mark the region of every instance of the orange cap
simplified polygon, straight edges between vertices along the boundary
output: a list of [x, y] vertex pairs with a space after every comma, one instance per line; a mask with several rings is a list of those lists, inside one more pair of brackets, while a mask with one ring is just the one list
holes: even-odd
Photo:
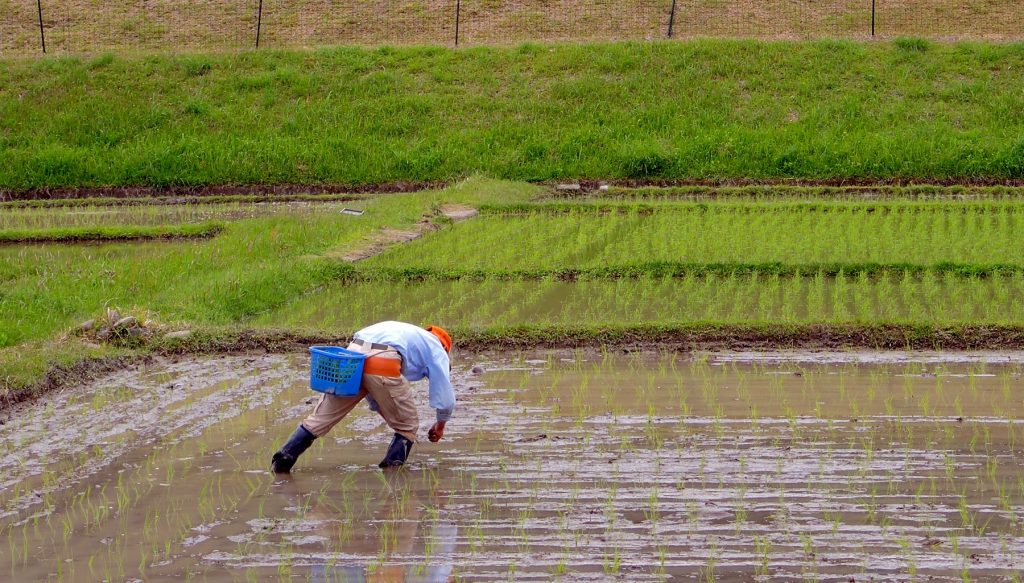
[[446, 351], [450, 353], [452, 345], [452, 341], [450, 335], [442, 327], [430, 325], [424, 329], [436, 336], [439, 340]]

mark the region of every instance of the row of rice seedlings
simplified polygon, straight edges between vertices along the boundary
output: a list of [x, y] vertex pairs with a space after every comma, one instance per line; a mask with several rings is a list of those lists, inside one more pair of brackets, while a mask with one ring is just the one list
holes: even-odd
[[[864, 448], [865, 456], [865, 460], [869, 461], [873, 451], [871, 445], [875, 442], [871, 441], [862, 441]], [[892, 486], [896, 484], [900, 476], [896, 474], [892, 474], [889, 478], [889, 490], [892, 491]], [[836, 436], [835, 425], [829, 425], [831, 437], [827, 440], [832, 443], [836, 443]], [[912, 433], [914, 425], [910, 424], [905, 425], [910, 429], [907, 431]], [[883, 527], [885, 522], [886, 518], [882, 517]], [[809, 544], [811, 543], [810, 539], [804, 539]], [[795, 431], [799, 425], [793, 425]], [[717, 382], [713, 386], [718, 386], [721, 384]], [[824, 470], [824, 464], [822, 464], [822, 473]], [[839, 520], [839, 516], [838, 516], [833, 519]], [[872, 499], [874, 499], [874, 495], [872, 493]], [[742, 512], [737, 511], [737, 515]], [[708, 387], [709, 389], [713, 389], [712, 387]], [[807, 386], [805, 381], [804, 386]], [[813, 481], [813, 476], [811, 476], [811, 477]], [[813, 553], [809, 553], [811, 556]]]
[[454, 269], [530, 269], [578, 267], [660, 261], [711, 263], [715, 262], [854, 263], [865, 262], [933, 264], [942, 262], [1019, 264], [1024, 252], [1024, 239], [1017, 235], [1024, 225], [1023, 205], [1003, 206], [990, 213], [877, 213], [871, 212], [817, 213], [800, 211], [737, 213], [708, 208], [705, 212], [669, 212], [650, 215], [602, 216], [587, 215], [506, 217], [483, 217], [432, 235], [410, 245], [398, 246], [368, 262], [368, 266], [399, 267], [415, 266]]
[[761, 201], [785, 199], [816, 200], [828, 199], [851, 200], [880, 199], [939, 200], [968, 200], [1011, 199], [1024, 198], [1024, 189], [1010, 186], [955, 186], [925, 185], [803, 186], [777, 184], [772, 185], [722, 186], [690, 185], [659, 187], [611, 187], [606, 191], [598, 191], [596, 195], [625, 199], [638, 199], [653, 200], [664, 199], [687, 200], [744, 200]]
[[[545, 516], [539, 514], [536, 506], [538, 482], [530, 479], [530, 474], [518, 475], [512, 466], [502, 466], [503, 475], [492, 486], [503, 514], [511, 515], [511, 522], [488, 522], [492, 550], [501, 544], [511, 545], [519, 556], [526, 556], [536, 548], [537, 543], [524, 536], [533, 520], [543, 520]], [[623, 475], [617, 472], [616, 465], [611, 465], [608, 484], [595, 485], [606, 494], [602, 504], [604, 519], [603, 540], [611, 545], [599, 547], [598, 566], [611, 574], [622, 568], [623, 558], [629, 551], [617, 541], [620, 530], [620, 512], [632, 511], [637, 497], [622, 496], [628, 489], [618, 489], [615, 480], [623, 480]], [[897, 495], [878, 491], [872, 493], [867, 502], [879, 527], [891, 529], [892, 520], [883, 512], [879, 501], [886, 497]], [[568, 543], [574, 537], [562, 535], [565, 557], [550, 567], [555, 574], [571, 571], [568, 561], [572, 557], [571, 548], [580, 548], [581, 531], [577, 532], [574, 545]], [[647, 502], [646, 516], [658, 516], [671, 512], [667, 508], [663, 512], [662, 499], [662, 486], [652, 486], [646, 495], [647, 500], [655, 499], [654, 503]], [[799, 546], [805, 550], [809, 560], [809, 565], [813, 568], [817, 547], [822, 541], [814, 531], [801, 533]], [[714, 391], [721, 391], [722, 378], [714, 378], [700, 389], [706, 392], [712, 403], [729, 400], [727, 394], [716, 395]], [[743, 488], [739, 487], [735, 510], [736, 522], [735, 532], [739, 533], [746, 527]], [[606, 451], [624, 454], [635, 453], [635, 447], [629, 438], [630, 430], [624, 429], [622, 439]], [[594, 385], [601, 386], [600, 383], [589, 383], [586, 374], [581, 378], [572, 380], [564, 389], [571, 392], [574, 402], [581, 386]], [[483, 537], [483, 523], [481, 518], [473, 519], [472, 531], [479, 535], [468, 535], [470, 539]], [[557, 385], [565, 379], [555, 371], [544, 379], [545, 384]], [[492, 504], [480, 509], [480, 515], [489, 519], [496, 506]], [[577, 559], [573, 565], [577, 569], [587, 569], [593, 566], [589, 561]], [[873, 454], [872, 442], [854, 442], [855, 447], [867, 446], [866, 458]], [[805, 389], [811, 399], [816, 395], [811, 381], [804, 381]], [[830, 438], [814, 438], [820, 441], [835, 441], [840, 434], [833, 428]], [[842, 514], [835, 514], [831, 519], [835, 529], [844, 518]], [[895, 484], [904, 479], [902, 475], [892, 474], [887, 478]], [[770, 561], [771, 551], [764, 548], [774, 546], [765, 542], [762, 555]], [[650, 410], [653, 404], [641, 396], [640, 400]], [[561, 512], [568, 513], [575, 508], [562, 506]], [[514, 431], [517, 424], [514, 420], [506, 431]], [[773, 545], [784, 553], [787, 549], [781, 544]], [[822, 463], [821, 473], [827, 471], [826, 465]], [[651, 447], [657, 447], [657, 441], [650, 441]], [[653, 397], [658, 391], [652, 390], [649, 394]], [[713, 484], [708, 483], [704, 487], [715, 488]], [[522, 401], [514, 397], [509, 398], [514, 402]], [[692, 512], [692, 516], [699, 516], [699, 512]], [[559, 525], [564, 525], [566, 520], [560, 520]], [[475, 484], [470, 487], [474, 490], [479, 487]], [[855, 474], [850, 480], [858, 480]], [[881, 380], [887, 375], [878, 375]], [[648, 381], [649, 386], [653, 386], [653, 381]], [[727, 430], [719, 429], [726, 435]], [[509, 493], [517, 493], [512, 498]], [[865, 465], [865, 471], [871, 466]], [[609, 430], [614, 431], [614, 425]], [[546, 511], [550, 515], [551, 509]]]
[[[720, 448], [727, 446], [733, 437], [742, 435], [743, 426], [726, 423], [730, 416], [743, 415], [727, 409], [738, 394], [747, 403], [787, 403], [774, 409], [765, 408], [760, 415], [763, 423], [755, 424], [756, 414], [749, 416], [751, 430], [769, 437], [780, 435], [765, 422], [780, 415], [791, 421], [787, 427], [790, 438], [801, 437], [805, 442], [819, 444], [824, 453], [822, 464], [816, 475], [808, 476], [808, 487], [824, 496], [830, 491], [828, 486], [813, 485], [829, 472], [830, 443], [839, 443], [849, 432], [836, 423], [825, 433], [802, 429], [799, 416], [809, 414], [839, 420], [850, 412], [842, 407], [816, 405], [831, 394], [822, 391], [821, 384], [829, 378], [828, 372], [804, 368], [795, 388], [792, 376], [763, 374], [777, 370], [767, 367], [760, 371], [735, 365], [712, 367], [700, 361], [682, 365], [669, 357], [652, 365], [638, 357], [629, 359], [623, 368], [620, 360], [606, 356], [592, 368], [576, 358], [566, 366], [549, 361], [552, 372], [540, 377], [540, 382], [554, 387], [546, 390], [570, 405], [568, 409], [581, 409], [585, 420], [602, 411], [600, 407], [588, 409], [588, 392], [600, 393], [602, 403], [632, 402], [630, 385], [637, 385], [635, 401], [630, 408], [646, 413], [651, 422], [642, 429], [634, 425], [584, 424], [586, 435], [599, 436], [606, 431], [611, 431], [616, 439], [577, 446], [585, 450], [595, 447], [623, 460], [643, 448], [680, 448], [676, 428], [655, 422], [666, 398], [689, 401], [692, 414], [710, 413], [719, 423], [709, 429], [714, 441], [691, 441], [693, 453], [711, 459], [722, 459]], [[666, 483], [667, 475], [672, 473], [670, 464], [655, 473], [657, 479], [648, 486], [628, 485], [629, 476], [610, 463], [608, 481], [596, 485], [603, 497], [590, 506], [578, 507], [579, 499], [558, 508], [567, 514], [596, 507], [604, 517], [599, 532], [576, 525], [560, 537], [565, 550], [562, 568], [566, 570], [597, 568], [613, 573], [621, 570], [630, 557], [630, 548], [622, 534], [632, 528], [621, 513], [645, 511], [659, 523], [678, 513], [674, 500], [685, 496], [691, 476], [673, 477]], [[537, 523], [550, 515], [551, 509], [541, 509], [538, 501], [545, 499], [538, 493], [551, 486], [531, 480], [530, 474], [518, 475], [515, 466], [507, 465], [498, 480], [474, 481], [438, 480], [431, 469], [421, 473], [421, 490], [436, 491], [439, 485], [454, 492], [478, 491], [479, 514], [469, 521], [478, 525], [481, 539], [487, 535], [488, 547], [480, 547], [481, 554], [496, 546], [509, 545], [516, 552], [518, 568], [529, 568], [528, 558], [537, 546], [531, 536]], [[910, 429], [887, 437], [884, 427], [868, 426], [871, 438], [866, 440], [864, 432], [849, 437], [850, 448], [862, 448], [863, 474], [849, 474], [849, 492], [864, 492], [863, 515], [870, 516], [870, 524], [900, 536], [893, 521], [896, 513], [889, 501], [899, 501], [906, 475], [896, 472], [884, 478], [896, 487], [885, 485], [873, 491], [859, 485], [857, 481], [875, 475], [872, 459], [883, 447], [883, 441], [897, 443], [896, 438], [905, 439], [907, 444], [926, 443], [920, 422], [901, 423]], [[399, 545], [398, 527], [415, 505], [410, 502], [413, 492], [403, 493], [401, 484], [383, 495], [384, 488], [358, 488], [359, 492], [332, 496], [338, 491], [333, 484], [327, 488], [327, 496], [334, 500], [351, 500], [352, 509], [342, 510], [345, 516], [373, 516], [358, 510], [389, 498], [395, 506], [384, 512], [381, 527], [377, 534], [380, 546], [389, 550], [380, 554], [377, 562], [383, 565], [389, 561], [391, 551]], [[746, 495], [742, 485], [733, 488], [719, 482], [728, 475], [707, 465], [699, 476], [701, 488], [712, 491], [728, 488], [737, 492], [730, 503], [735, 522], [731, 529], [736, 533], [747, 532], [753, 525], [747, 518]], [[920, 396], [934, 392], [933, 403], [948, 403], [937, 394], [942, 387], [934, 379], [920, 375], [897, 378], [908, 387], [902, 392], [908, 412], [919, 406]], [[802, 531], [796, 548], [805, 548], [809, 568], [814, 566], [819, 545], [827, 544], [818, 530]], [[869, 386], [875, 386], [876, 395], [866, 400], [880, 400], [891, 384], [896, 372], [919, 372], [895, 367], [873, 376]], [[988, 394], [999, 398], [991, 404], [991, 411], [1010, 403], [1002, 389], [993, 394], [989, 388], [979, 388], [971, 403], [985, 403]], [[792, 539], [770, 539], [765, 557], [769, 567], [776, 553], [786, 554], [793, 545]], [[577, 556], [580, 544], [596, 543], [598, 534], [608, 543], [595, 547], [598, 559], [567, 562]], [[963, 508], [969, 524], [977, 530], [990, 519], [965, 500]], [[263, 498], [262, 494], [246, 497], [244, 515], [263, 515], [262, 505], [254, 508]], [[708, 519], [702, 516], [704, 509], [693, 507], [691, 527], [697, 532]], [[621, 369], [625, 371], [618, 383], [598, 379], [593, 375]], [[508, 417], [509, 428], [505, 434], [514, 433], [523, 421], [522, 413]], [[260, 552], [257, 543], [244, 543], [236, 552], [241, 556]], [[251, 459], [239, 460], [238, 468], [250, 467], [266, 457], [268, 449]], [[689, 426], [683, 416], [678, 424], [696, 436], [707, 432], [698, 426]], [[301, 502], [296, 511], [298, 516], [306, 516], [316, 504]], [[509, 391], [512, 402], [530, 403], [522, 391]], [[769, 378], [769, 395], [760, 395], [759, 379]], [[953, 473], [960, 481], [967, 471], [977, 466], [967, 465]], [[541, 457], [535, 459], [534, 471], [544, 471], [546, 467]], [[845, 517], [838, 514], [827, 520], [839, 520], [839, 528], [846, 528]], [[673, 535], [669, 528], [659, 544], [667, 546]], [[849, 390], [849, 403], [857, 402], [853, 394], [862, 390], [852, 386]], [[161, 558], [172, 555], [162, 547], [152, 551]], [[980, 430], [979, 444], [995, 443]], [[998, 523], [990, 523], [988, 533], [1004, 528]], [[785, 440], [776, 447], [783, 462]], [[104, 569], [101, 556], [96, 559], [97, 574]], [[634, 439], [641, 430], [645, 435], [643, 445]], [[308, 492], [301, 495], [302, 500], [313, 500], [316, 496]], [[982, 366], [973, 371], [975, 377], [987, 373]], [[289, 553], [285, 552], [282, 565], [287, 572]], [[742, 476], [745, 460], [742, 456], [737, 463]], [[554, 399], [541, 399], [552, 408], [558, 401]], [[429, 505], [422, 513], [432, 516], [434, 505]], [[733, 544], [723, 536], [716, 545]], [[782, 497], [790, 486], [781, 485], [779, 491]], [[854, 525], [861, 514], [850, 517]], [[511, 458], [503, 453], [500, 457], [507, 462]], [[489, 536], [508, 533], [508, 538]], [[995, 372], [1001, 376], [1008, 372], [1001, 369]], [[658, 532], [657, 525], [644, 525]], [[621, 409], [623, 420], [629, 412]], [[343, 547], [334, 547], [340, 556]], [[780, 464], [777, 476], [783, 477]], [[1002, 465], [989, 463], [986, 468]], [[979, 405], [979, 415], [986, 410]], [[557, 562], [550, 567], [558, 571]], [[805, 522], [793, 522], [798, 527]]]
[[[248, 419], [243, 416], [230, 423], [217, 424], [215, 433], [191, 442], [176, 442], [149, 452], [138, 465], [132, 465], [105, 481], [85, 485], [81, 491], [58, 494], [65, 502], [52, 503], [43, 499], [44, 511], [35, 513], [32, 521], [5, 525], [13, 538], [20, 528], [25, 545], [18, 556], [12, 553], [12, 570], [27, 567], [36, 548], [50, 549], [49, 559], [60, 581], [67, 575], [74, 581], [76, 565], [96, 580], [125, 580], [129, 572], [145, 577], [148, 568], [167, 564], [177, 558], [178, 544], [194, 534], [194, 526], [222, 521], [256, 498], [264, 498], [273, 478], [268, 475], [252, 476], [244, 471], [262, 465], [271, 452], [262, 450], [250, 460], [236, 460], [228, 449], [223, 452], [234, 464], [234, 474], [203, 474], [200, 480], [194, 479], [194, 466], [207, 450], [206, 439], [212, 438], [221, 443], [231, 443], [239, 432], [248, 433]], [[95, 449], [76, 461], [79, 467], [103, 453]], [[101, 401], [98, 407], [117, 405], [112, 401]], [[80, 556], [83, 549], [89, 553], [87, 562]], [[89, 545], [103, 537], [104, 545]], [[136, 555], [139, 563], [131, 562]], [[224, 411], [229, 416], [238, 414]]]
[[[943, 451], [930, 437], [949, 427], [948, 419], [935, 418], [931, 424], [922, 425], [913, 409], [920, 405], [924, 418], [935, 413], [927, 407], [928, 396], [932, 396], [937, 401], [945, 392], [956, 391], [924, 375], [914, 375], [912, 370], [903, 370], [907, 374], [903, 379], [904, 406], [909, 408], [911, 416], [906, 422], [898, 421], [891, 425], [897, 427], [893, 435], [887, 435], [890, 425], [883, 423], [859, 426], [871, 432], [867, 436], [862, 432], [850, 431], [850, 427], [840, 430], [836, 423], [828, 423], [828, 433], [800, 432], [800, 424], [793, 422], [788, 426], [795, 440], [800, 435], [804, 443], [820, 443], [825, 455], [821, 459], [820, 478], [824, 478], [830, 470], [829, 454], [844, 435], [849, 438], [849, 447], [861, 451], [862, 466], [860, 471], [848, 475], [847, 492], [864, 492], [868, 495], [862, 499], [863, 511], [869, 523], [881, 529], [882, 534], [897, 539], [903, 536], [897, 526], [898, 507], [894, 504], [912, 494], [919, 502], [926, 485], [916, 483], [912, 479], [917, 470], [910, 464], [902, 471], [889, 471], [885, 476], [884, 489], [870, 483], [858, 484], [858, 480], [870, 477], [868, 472], [875, 473], [873, 460], [877, 448], [886, 443], [904, 447], [909, 451], [913, 447]], [[944, 528], [936, 534], [950, 533], [954, 539], [960, 532], [984, 532], [983, 521], [991, 525], [993, 517], [982, 510], [973, 511], [965, 503], [966, 491], [955, 491], [954, 485], [971, 478], [970, 471], [976, 464], [967, 464], [956, 472], [956, 481], [950, 480], [949, 490], [943, 493], [934, 477], [930, 481], [931, 499], [961, 505], [963, 521], [952, 530]], [[715, 370], [696, 364], [693, 373], [705, 376], [700, 389], [709, 410], [717, 410], [716, 417], [721, 417], [722, 413], [716, 402], [734, 400], [722, 388], [739, 379], [739, 393], [749, 396], [756, 392], [742, 388], [751, 375], [736, 366]], [[1005, 369], [999, 371], [1002, 389], [998, 391], [987, 390], [978, 395], [976, 382], [979, 376], [987, 374], [983, 365], [970, 372], [970, 395], [978, 408], [977, 413], [983, 416], [998, 411], [1006, 411], [1005, 406], [1010, 405], [1014, 415], [1019, 414], [1019, 406], [1006, 388], [1019, 370]], [[814, 405], [815, 417], [833, 419], [858, 414], [855, 406], [864, 396], [860, 387], [855, 391], [858, 395], [850, 400], [850, 408], [820, 408], [820, 400], [824, 395], [819, 391], [818, 382], [827, 378], [830, 373], [802, 370], [799, 401]], [[975, 434], [985, 434], [981, 441], [990, 449], [985, 465], [987, 475], [994, 475], [993, 468], [998, 466], [999, 456], [1006, 457], [1007, 452], [987, 435], [988, 427], [984, 422], [976, 423], [968, 421], [964, 427], [972, 427]], [[765, 403], [784, 403], [787, 396], [792, 400], [792, 382], [782, 383], [783, 376], [769, 377], [770, 394], [761, 396]], [[880, 393], [892, 391], [893, 372], [901, 372], [898, 368], [894, 370], [881, 370], [872, 374], [868, 393], [875, 393], [869, 399], [881, 398]], [[848, 517], [843, 514], [824, 511], [821, 517], [829, 522], [833, 535], [852, 519], [852, 526], [857, 526], [857, 514]], [[809, 567], [815, 567], [816, 545], [821, 542], [820, 535], [812, 533], [801, 534], [801, 546], [810, 560]], [[745, 523], [744, 490], [741, 486], [736, 503], [736, 533], [740, 532]], [[1003, 536], [1018, 535], [1020, 522], [1000, 521]], [[647, 385], [686, 394], [685, 383], [657, 385], [652, 378]], [[765, 539], [761, 543], [762, 565], [766, 570], [770, 564], [770, 545]], [[1006, 494], [1008, 481], [1004, 480], [998, 485], [1002, 490], [1003, 507], [1011, 506], [1010, 497]], [[640, 403], [634, 403], [634, 407], [643, 406], [647, 398], [642, 395], [656, 396], [664, 391], [640, 391]], [[722, 440], [718, 443], [729, 443], [726, 439], [738, 426], [733, 425], [731, 430], [714, 429]], [[964, 447], [966, 437], [958, 434], [956, 442], [948, 445]], [[629, 453], [631, 447], [628, 441], [622, 441], [622, 453]], [[811, 488], [828, 497], [828, 490], [819, 485]], [[552, 384], [558, 384], [556, 374], [544, 380]], [[586, 385], [588, 377], [584, 374], [577, 382]], [[795, 420], [798, 413], [790, 411], [784, 414]], [[704, 480], [701, 488], [715, 487]], [[813, 485], [814, 476], [808, 476], [808, 486]], [[915, 441], [915, 432], [920, 435], [922, 431], [926, 432]], [[916, 490], [912, 492], [906, 488], [916, 486]], [[661, 513], [650, 512], [649, 517]], [[654, 403], [647, 402], [649, 410]], [[914, 569], [913, 565], [908, 563], [907, 568]], [[827, 510], [827, 502], [821, 505]], [[886, 510], [881, 506], [885, 500]], [[739, 464], [742, 471], [743, 459]], [[1018, 498], [1024, 494], [1023, 488]], [[910, 562], [914, 558], [908, 554]], [[780, 458], [779, 472], [782, 467]]]
[[[245, 498], [237, 510], [239, 515], [270, 519], [273, 523], [265, 529], [255, 531], [253, 538], [241, 537], [234, 550], [234, 555], [244, 562], [249, 555], [258, 555], [268, 544], [273, 546], [278, 557], [277, 574], [286, 578], [296, 570], [292, 560], [296, 546], [286, 535], [277, 533], [274, 524], [310, 520], [325, 525], [317, 529], [325, 538], [323, 551], [330, 556], [340, 556], [352, 553], [349, 542], [354, 536], [375, 536], [379, 544], [377, 556], [367, 555], [368, 571], [384, 569], [393, 553], [402, 554], [408, 552], [409, 539], [415, 532], [416, 518], [423, 513], [423, 506], [416, 497], [421, 494], [435, 500], [443, 489], [461, 487], [463, 482], [450, 479], [441, 480], [434, 469], [427, 468], [416, 473], [416, 481], [404, 474], [386, 474], [371, 471], [372, 478], [360, 472], [348, 472], [319, 481], [319, 487], [311, 490], [303, 483], [290, 484], [289, 480], [271, 485], [274, 479], [253, 481], [267, 487], [260, 487], [257, 496]], [[239, 460], [238, 471], [243, 472], [255, 467], [263, 468], [273, 449], [269, 442], [245, 460]], [[340, 453], [337, 448], [321, 439], [306, 456], [311, 460]], [[283, 513], [276, 507], [273, 514], [265, 514], [264, 503], [276, 498], [289, 503]], [[353, 566], [339, 565], [332, 557], [323, 567], [326, 574], [332, 573], [336, 567], [343, 573], [352, 573]], [[430, 558], [429, 547], [423, 564], [411, 568], [427, 569]], [[254, 577], [262, 573], [260, 568], [249, 568]], [[435, 523], [438, 519], [436, 512], [431, 514], [428, 506], [427, 512]], [[340, 436], [346, 432], [343, 426], [336, 432]], [[235, 429], [244, 431], [244, 425], [235, 424]], [[360, 483], [377, 480], [376, 484]]]
[[989, 214], [1021, 211], [1020, 199], [982, 202], [970, 201], [959, 202], [935, 201], [923, 202], [907, 201], [885, 202], [793, 200], [787, 201], [756, 202], [686, 202], [658, 201], [651, 203], [628, 203], [595, 199], [568, 202], [552, 201], [506, 203], [485, 203], [480, 205], [479, 210], [485, 216], [521, 217], [531, 215], [590, 216], [663, 214], [670, 213], [682, 214], [691, 213], [704, 214], [710, 212], [729, 214], [770, 214], [774, 213], [851, 214]]
[[[213, 220], [238, 220], [269, 216], [303, 216], [315, 213], [338, 213], [345, 205], [339, 204], [280, 203], [238, 203], [203, 205], [192, 204], [172, 205], [100, 206], [84, 206], [54, 209], [40, 208], [20, 208], [6, 209], [0, 213], [0, 230], [10, 229], [15, 230], [78, 227], [117, 226], [148, 226], [196, 223]], [[348, 206], [355, 207], [362, 203], [348, 203]]]
[[458, 326], [487, 327], [534, 325], [586, 326], [700, 322], [723, 323], [914, 323], [940, 325], [973, 324], [1019, 324], [1024, 322], [1024, 273], [981, 278], [927, 272], [919, 276], [886, 273], [879, 275], [789, 277], [776, 275], [716, 275], [637, 279], [561, 281], [552, 278], [536, 281], [508, 281], [497, 279], [420, 282], [358, 283], [327, 290], [256, 319], [259, 325], [282, 325], [306, 329], [349, 329], [384, 319], [412, 321], [444, 321]]

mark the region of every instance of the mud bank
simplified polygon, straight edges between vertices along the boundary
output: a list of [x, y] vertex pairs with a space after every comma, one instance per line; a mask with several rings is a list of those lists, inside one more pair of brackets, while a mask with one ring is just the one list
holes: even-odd
[[[1024, 350], [1024, 327], [1011, 325], [960, 326], [869, 325], [847, 324], [791, 324], [742, 325], [688, 324], [683, 325], [582, 328], [544, 327], [514, 327], [479, 330], [452, 328], [458, 339], [456, 349], [470, 353], [509, 349], [527, 351], [535, 349], [583, 349], [630, 352], [663, 350], [680, 352], [754, 350], [769, 351], [799, 349], [811, 352], [845, 350], [982, 350], [1009, 351]], [[187, 343], [178, 342], [158, 344], [153, 347], [159, 354], [222, 353], [261, 350], [272, 352], [301, 351], [313, 344], [345, 342], [347, 337], [315, 332], [303, 333], [269, 330], [246, 330], [197, 334]]]
[[[754, 326], [732, 325], [659, 326], [623, 328], [573, 329], [552, 327], [534, 328], [525, 327], [478, 330], [453, 329], [459, 340], [455, 351], [465, 353], [467, 358], [496, 351], [514, 350], [522, 353], [534, 350], [559, 351], [584, 350], [591, 354], [620, 353], [624, 354], [672, 352], [687, 355], [710, 351], [744, 354], [760, 351], [770, 354], [804, 354], [812, 361], [844, 354], [875, 354], [881, 363], [887, 356], [937, 354], [939, 358], [959, 358], [964, 354], [1015, 354], [1024, 350], [1024, 327], [1010, 326], [943, 327], [848, 325], [776, 325]], [[349, 336], [267, 330], [242, 330], [229, 332], [195, 332], [185, 340], [159, 341], [150, 346], [152, 355], [177, 358], [192, 356], [303, 352], [311, 345], [324, 344], [346, 345]]]
[[[10, 546], [0, 564], [15, 580], [126, 581], [275, 579], [324, 581], [403, 580], [652, 580], [882, 580], [1010, 580], [1024, 565], [1024, 530], [1018, 515], [1024, 498], [1024, 474], [1018, 465], [1024, 428], [1024, 405], [1019, 398], [1024, 353], [800, 352], [671, 354], [645, 351], [555, 350], [481, 353], [459, 360], [454, 374], [459, 406], [443, 442], [417, 444], [407, 468], [383, 474], [376, 467], [391, 432], [364, 406], [314, 445], [289, 477], [268, 474], [268, 457], [311, 408], [305, 354], [155, 360], [23, 407], [0, 428], [0, 458], [8, 471], [0, 481], [0, 529]], [[432, 420], [423, 387], [415, 387], [423, 428]]]
[[[651, 351], [690, 353], [710, 350], [729, 351], [756, 351], [803, 350], [812, 355], [820, 352], [862, 350], [886, 351], [917, 350], [962, 351], [966, 350], [1013, 351], [1024, 350], [1024, 326], [967, 326], [943, 327], [900, 325], [699, 325], [577, 329], [549, 327], [537, 328], [523, 327], [482, 330], [453, 329], [458, 338], [458, 349], [469, 354], [497, 350], [521, 351], [578, 348], [587, 350], [629, 353]], [[300, 333], [270, 330], [243, 330], [239, 331], [196, 331], [186, 339], [153, 342], [137, 359], [155, 356], [173, 357], [301, 352], [316, 344], [347, 344], [349, 337], [323, 333]], [[55, 387], [92, 380], [87, 376], [76, 379], [75, 372], [107, 367], [109, 360], [82, 361], [77, 366], [55, 369], [40, 382], [30, 386], [6, 387], [0, 382], [6, 396], [0, 399], [0, 414], [12, 404], [45, 395]]]
[[[292, 184], [140, 185], [75, 187], [46, 187], [30, 189], [0, 188], [0, 201], [94, 198], [150, 198], [205, 197], [247, 195], [266, 195], [285, 197], [292, 195], [327, 194], [379, 194], [412, 192], [442, 188], [449, 184], [445, 182], [399, 182], [355, 184]], [[822, 179], [818, 180], [796, 179], [721, 179], [717, 180], [697, 179], [568, 179], [540, 182], [564, 194], [600, 192], [603, 186], [632, 189], [686, 187], [724, 188], [747, 187], [803, 187], [846, 188], [869, 193], [897, 188], [1003, 187], [1024, 188], [1024, 180], [973, 177], [930, 180], [906, 178], [876, 179]]]
[[23, 190], [11, 189], [0, 189], [0, 201], [99, 198], [153, 198], [206, 197], [249, 195], [284, 197], [292, 195], [339, 194], [378, 194], [414, 192], [445, 187], [445, 183], [431, 182], [393, 182], [387, 183], [352, 185], [330, 184], [279, 184], [168, 186], [142, 186], [49, 187]]

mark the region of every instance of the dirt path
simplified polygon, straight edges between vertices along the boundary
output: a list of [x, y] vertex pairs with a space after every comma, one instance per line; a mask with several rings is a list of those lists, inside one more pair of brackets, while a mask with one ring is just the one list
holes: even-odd
[[[339, 258], [347, 262], [358, 262], [380, 254], [392, 246], [410, 242], [430, 232], [437, 230], [438, 226], [433, 219], [436, 215], [426, 215], [412, 229], [398, 230], [400, 229], [385, 228], [372, 235], [366, 245], [355, 249], [330, 252], [325, 256]], [[462, 205], [449, 204], [441, 207], [438, 214], [454, 222], [465, 220], [475, 216], [479, 213], [475, 208]]]

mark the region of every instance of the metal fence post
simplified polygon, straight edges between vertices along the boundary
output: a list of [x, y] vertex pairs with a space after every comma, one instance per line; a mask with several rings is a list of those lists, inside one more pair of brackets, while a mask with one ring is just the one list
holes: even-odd
[[259, 0], [258, 7], [258, 11], [257, 26], [255, 42], [255, 48], [259, 49], [261, 28], [262, 14], [263, 0]]
[[42, 51], [45, 55], [46, 51], [45, 37], [43, 19], [42, 13], [41, 0], [37, 0], [37, 4], [39, 25], [40, 34], [41, 40]]
[[872, 0], [871, 21], [871, 36], [874, 37], [875, 35], [876, 7], [876, 0]]
[[676, 0], [673, 0], [671, 5], [670, 16], [668, 27], [667, 38], [671, 39], [673, 35], [674, 19], [676, 11]]
[[456, 9], [455, 32], [455, 46], [457, 47], [459, 43], [460, 14], [461, 8], [461, 0], [456, 0]]

